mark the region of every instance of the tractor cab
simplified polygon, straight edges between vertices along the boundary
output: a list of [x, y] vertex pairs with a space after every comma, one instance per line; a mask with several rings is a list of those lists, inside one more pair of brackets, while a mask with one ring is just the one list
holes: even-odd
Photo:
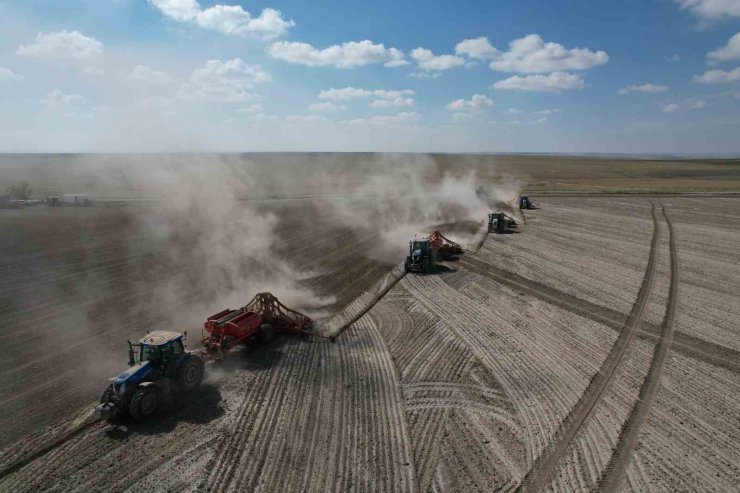
[[406, 272], [427, 272], [431, 270], [434, 265], [434, 256], [431, 241], [427, 238], [422, 239], [414, 239], [409, 242], [409, 254], [406, 259], [405, 264], [405, 268]]
[[[149, 333], [137, 343], [131, 343], [129, 340], [129, 366], [137, 364], [137, 358], [139, 363], [149, 361], [157, 365], [167, 364], [175, 360], [186, 351], [183, 343], [184, 335], [179, 333], [167, 331], [154, 331]], [[133, 349], [137, 347], [138, 351]]]
[[531, 209], [532, 205], [530, 200], [528, 196], [520, 196], [519, 199], [519, 208], [522, 209]]
[[431, 245], [429, 239], [422, 239], [420, 240], [412, 240], [410, 243], [410, 254], [413, 259], [419, 261], [426, 254], [428, 254], [431, 250]]
[[156, 331], [150, 333], [139, 341], [140, 349], [140, 360], [148, 360], [166, 362], [182, 354], [185, 350], [183, 340], [185, 335], [174, 332], [164, 331]]

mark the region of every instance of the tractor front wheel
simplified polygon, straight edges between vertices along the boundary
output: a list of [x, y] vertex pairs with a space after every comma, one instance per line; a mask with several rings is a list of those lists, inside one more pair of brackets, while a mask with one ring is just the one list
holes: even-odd
[[267, 344], [271, 342], [274, 338], [275, 334], [274, 328], [269, 324], [262, 324], [259, 329], [257, 335], [258, 341], [262, 344]]
[[152, 387], [140, 387], [133, 395], [129, 404], [129, 414], [134, 421], [140, 421], [152, 415], [156, 412], [159, 405], [159, 397], [157, 389]]
[[113, 384], [110, 384], [103, 392], [101, 395], [100, 400], [99, 399], [100, 404], [104, 404], [108, 403], [112, 401], [115, 395]]
[[203, 379], [204, 369], [202, 360], [198, 357], [192, 354], [187, 356], [178, 369], [177, 374], [177, 378], [180, 389], [187, 392], [195, 389], [199, 387]]

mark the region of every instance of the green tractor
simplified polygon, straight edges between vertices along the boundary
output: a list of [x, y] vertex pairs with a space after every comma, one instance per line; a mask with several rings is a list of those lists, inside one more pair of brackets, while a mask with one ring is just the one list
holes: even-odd
[[201, 384], [204, 373], [204, 364], [200, 357], [186, 350], [183, 341], [185, 335], [168, 331], [154, 331], [149, 333], [137, 343], [129, 343], [129, 368], [110, 380], [110, 384], [104, 391], [96, 408], [101, 417], [114, 421], [127, 416], [136, 422], [152, 415], [159, 409], [160, 405], [174, 401], [182, 393], [197, 389]]
[[436, 255], [430, 240], [426, 239], [414, 239], [409, 242], [409, 254], [406, 258], [404, 267], [406, 272], [429, 272], [433, 270], [436, 264]]

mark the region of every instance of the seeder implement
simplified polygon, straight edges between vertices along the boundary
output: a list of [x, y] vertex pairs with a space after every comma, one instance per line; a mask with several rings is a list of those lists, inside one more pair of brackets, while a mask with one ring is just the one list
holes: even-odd
[[428, 238], [431, 243], [433, 250], [443, 257], [461, 254], [464, 252], [463, 248], [457, 243], [450, 240], [438, 231], [435, 231], [430, 234]]
[[204, 351], [204, 359], [221, 359], [229, 350], [253, 337], [263, 344], [269, 343], [278, 333], [294, 333], [327, 338], [314, 332], [314, 321], [308, 317], [283, 305], [276, 297], [269, 293], [258, 293], [247, 305], [235, 310], [227, 309], [210, 316], [204, 324], [204, 335], [201, 341]]

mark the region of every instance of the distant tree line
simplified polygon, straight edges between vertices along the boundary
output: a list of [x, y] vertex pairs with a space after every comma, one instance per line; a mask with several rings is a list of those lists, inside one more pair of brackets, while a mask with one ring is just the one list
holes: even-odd
[[21, 183], [7, 187], [6, 190], [10, 195], [12, 200], [29, 200], [31, 196], [32, 192], [29, 182], [23, 181]]

